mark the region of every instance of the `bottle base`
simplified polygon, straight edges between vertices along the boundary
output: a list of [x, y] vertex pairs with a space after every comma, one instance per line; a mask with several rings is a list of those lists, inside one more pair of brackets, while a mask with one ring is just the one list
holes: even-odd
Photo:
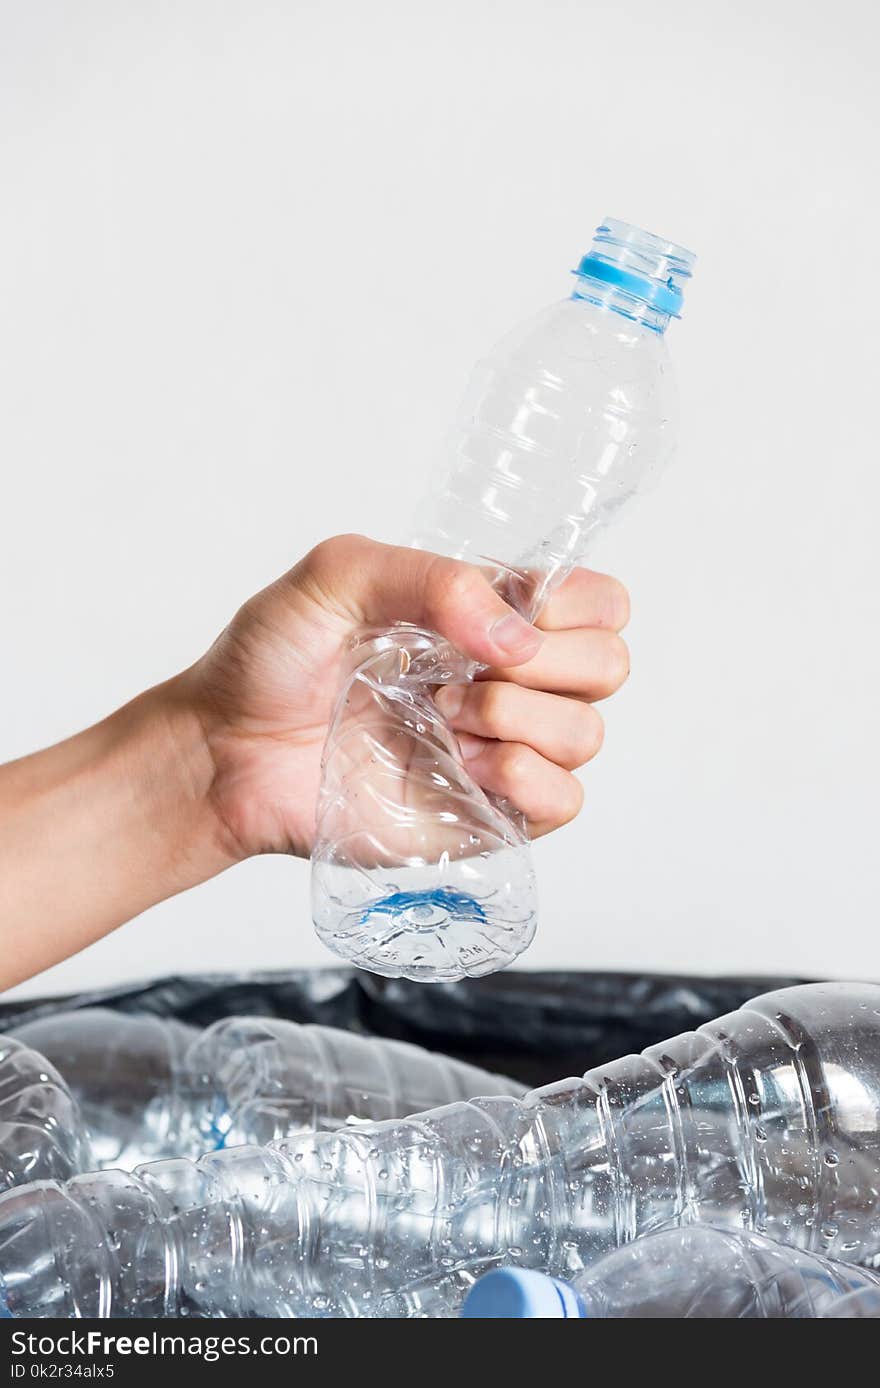
[[426, 982], [448, 982], [489, 974], [507, 966], [529, 946], [535, 932], [536, 918], [533, 901], [516, 911], [500, 913], [489, 899], [482, 900], [465, 892], [441, 887], [418, 891], [393, 891], [335, 916], [332, 923], [316, 921], [317, 934], [331, 950], [356, 966], [387, 977]]

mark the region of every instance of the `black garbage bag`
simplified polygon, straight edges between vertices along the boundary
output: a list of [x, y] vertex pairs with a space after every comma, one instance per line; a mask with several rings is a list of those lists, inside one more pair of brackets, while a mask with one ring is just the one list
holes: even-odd
[[63, 1009], [102, 1006], [125, 1012], [149, 1012], [203, 1026], [232, 1015], [271, 1015], [299, 1022], [313, 1022], [413, 1042], [535, 1086], [573, 1075], [621, 1055], [640, 1050], [732, 1010], [759, 993], [807, 981], [796, 977], [716, 977], [615, 973], [509, 971], [462, 983], [429, 985], [381, 978], [358, 970], [330, 968], [229, 975], [168, 976], [155, 981], [64, 997], [0, 1004], [0, 1031]]

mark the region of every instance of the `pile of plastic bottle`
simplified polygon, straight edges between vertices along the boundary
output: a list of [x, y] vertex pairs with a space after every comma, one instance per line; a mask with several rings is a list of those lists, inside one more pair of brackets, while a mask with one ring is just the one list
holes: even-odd
[[643, 1052], [525, 1094], [516, 1082], [406, 1044], [269, 1018], [229, 1018], [201, 1032], [177, 1022], [92, 1009], [57, 1014], [26, 1024], [0, 1044], [0, 1307], [12, 1317], [622, 1317], [850, 1317], [880, 1315], [880, 985], [827, 983], [788, 988], [757, 998], [734, 1013]]
[[[408, 1045], [266, 1018], [229, 1018], [201, 1032], [178, 1022], [89, 1010], [44, 1016], [0, 1042], [0, 1314], [15, 1317], [694, 1317], [880, 1316], [880, 985], [812, 984], [769, 993], [696, 1031], [526, 1094], [516, 1082]], [[664, 330], [679, 311], [694, 257], [674, 244], [609, 219], [577, 268], [573, 295], [510, 336], [477, 371], [453, 440], [453, 468], [420, 522], [416, 544], [488, 566], [507, 601], [530, 620], [585, 551], [589, 539], [645, 481], [671, 450], [675, 402]], [[488, 973], [519, 956], [535, 932], [535, 891], [525, 823], [472, 780], [432, 696], [439, 686], [474, 679], [480, 671], [431, 632], [400, 625], [357, 641], [325, 749], [313, 874], [313, 912], [320, 936], [341, 956], [381, 974], [434, 981]]]

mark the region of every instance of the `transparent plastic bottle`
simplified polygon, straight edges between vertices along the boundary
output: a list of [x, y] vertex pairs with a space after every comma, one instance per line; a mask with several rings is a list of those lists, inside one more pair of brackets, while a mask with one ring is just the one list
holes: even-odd
[[17, 1189], [0, 1197], [0, 1283], [10, 1312], [21, 1315], [169, 1314], [186, 1300], [207, 1315], [324, 1316], [418, 1315], [431, 1302], [451, 1306], [474, 1278], [495, 1265], [531, 1267], [568, 1279], [620, 1245], [670, 1224], [698, 1222], [765, 1233], [780, 1242], [855, 1265], [880, 1265], [880, 985], [812, 984], [767, 994], [701, 1029], [526, 1095], [486, 1097], [403, 1119], [294, 1136], [263, 1148], [243, 1146], [190, 1161], [157, 1162], [129, 1175], [113, 1172]]
[[13, 1029], [17, 1038], [42, 1052], [63, 1074], [80, 1107], [89, 1137], [93, 1165], [100, 1168], [121, 1166], [128, 1169], [143, 1162], [184, 1151], [197, 1156], [205, 1147], [192, 1142], [194, 1092], [185, 1063], [186, 1051], [199, 1035], [198, 1028], [150, 1014], [126, 1014], [103, 1008], [85, 1008], [44, 1015]]
[[197, 1157], [203, 1152], [243, 1143], [264, 1143], [301, 1130], [335, 1128], [350, 1121], [392, 1118], [484, 1093], [524, 1094], [518, 1082], [410, 1044], [355, 1034], [337, 1029], [267, 1017], [224, 1018], [203, 1031], [178, 1021], [149, 1014], [123, 1014], [96, 1007], [52, 1014], [21, 1026], [15, 1035], [41, 1049], [64, 1073], [80, 1105], [89, 1136], [94, 1167], [126, 1169], [167, 1156]]
[[[451, 465], [417, 519], [415, 546], [486, 566], [507, 602], [533, 620], [552, 590], [585, 556], [591, 536], [661, 467], [673, 448], [676, 398], [664, 334], [671, 318], [678, 316], [694, 256], [676, 244], [608, 218], [577, 269], [572, 297], [553, 305], [502, 341], [474, 373], [450, 443]], [[456, 738], [433, 702], [436, 687], [471, 680], [479, 669], [433, 633], [402, 624], [385, 631], [367, 631], [356, 641], [325, 746], [312, 879], [313, 916], [319, 937], [333, 952], [372, 972], [432, 982], [482, 975], [506, 966], [528, 946], [535, 931], [537, 894], [523, 817], [476, 785], [461, 759]]]
[[64, 1081], [44, 1056], [10, 1036], [0, 1036], [0, 1191], [24, 1183], [45, 1179], [64, 1180], [90, 1163], [81, 1114]]
[[266, 1143], [300, 1131], [335, 1129], [355, 1121], [381, 1121], [489, 1092], [521, 1096], [526, 1090], [519, 1082], [405, 1042], [365, 1036], [344, 1030], [265, 1017], [228, 1018], [209, 1027], [191, 1048], [186, 1059], [194, 1087], [206, 1095], [201, 1110], [202, 1148]]
[[880, 1275], [774, 1242], [760, 1233], [697, 1225], [675, 1228], [641, 1238], [603, 1257], [569, 1283], [528, 1269], [498, 1268], [482, 1277], [466, 1297], [461, 1313], [464, 1318], [787, 1318], [862, 1317], [880, 1298]]

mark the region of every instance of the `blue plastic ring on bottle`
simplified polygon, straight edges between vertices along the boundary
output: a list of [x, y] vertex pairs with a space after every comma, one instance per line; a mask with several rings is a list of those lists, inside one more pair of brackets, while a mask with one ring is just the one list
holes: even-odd
[[596, 257], [590, 253], [582, 258], [578, 267], [573, 273], [617, 287], [633, 297], [647, 303], [659, 311], [679, 318], [684, 294], [670, 282], [661, 283], [620, 268]]

